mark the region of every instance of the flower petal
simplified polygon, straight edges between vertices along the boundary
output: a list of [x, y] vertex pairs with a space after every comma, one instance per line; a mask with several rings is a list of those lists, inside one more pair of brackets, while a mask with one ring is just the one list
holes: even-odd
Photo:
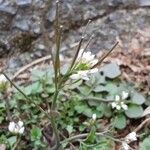
[[129, 107], [125, 104], [122, 104], [121, 107], [125, 110], [129, 109], [127, 108]]
[[10, 122], [8, 128], [10, 132], [14, 132], [15, 126], [16, 126], [15, 122]]
[[97, 114], [93, 114], [92, 117], [92, 118], [95, 122], [97, 116], [95, 115]]
[[26, 128], [23, 127], [19, 129], [21, 130], [18, 131], [18, 133], [23, 134], [24, 133], [24, 129]]
[[122, 142], [122, 146], [123, 150], [129, 150], [130, 148], [130, 147], [126, 142]]
[[23, 122], [22, 121], [18, 121], [18, 126], [21, 128], [23, 126]]
[[125, 138], [127, 142], [130, 141], [136, 141], [137, 139], [137, 137], [136, 132], [132, 132], [125, 137]]
[[128, 98], [129, 95], [130, 94], [124, 91], [122, 91], [122, 98], [123, 100]]
[[118, 95], [115, 96], [115, 101], [120, 101], [120, 96]]

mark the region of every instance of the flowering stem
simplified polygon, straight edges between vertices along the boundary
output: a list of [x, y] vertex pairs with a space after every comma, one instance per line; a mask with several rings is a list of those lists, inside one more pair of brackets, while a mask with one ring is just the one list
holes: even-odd
[[[90, 133], [86, 133], [82, 134], [76, 135], [66, 139], [60, 143], [62, 143], [74, 141], [78, 141], [78, 140], [86, 138], [89, 134]], [[112, 137], [106, 134], [108, 131], [103, 131], [105, 132], [99, 132], [101, 133], [97, 132], [95, 133], [97, 137], [98, 136], [105, 136], [105, 137], [110, 139], [114, 141], [122, 143], [122, 141], [118, 139]]]
[[84, 39], [84, 36], [82, 36], [78, 46], [77, 49], [77, 50], [71, 64], [69, 69], [68, 71], [69, 73], [72, 69], [75, 63], [79, 53], [82, 43]]
[[93, 66], [92, 65], [91, 69], [95, 68], [100, 65], [101, 65], [101, 64], [104, 60], [104, 59], [108, 57], [109, 55], [115, 48], [119, 43], [120, 42], [116, 42], [114, 46], [105, 54], [104, 54], [100, 60]]
[[12, 150], [15, 150], [20, 142], [21, 138], [20, 136], [17, 136], [17, 140], [15, 144], [12, 148]]
[[4, 98], [6, 105], [6, 109], [8, 120], [11, 121], [12, 120], [10, 111], [10, 107], [9, 100], [8, 100], [5, 92]]
[[[50, 120], [51, 122], [51, 126], [52, 124], [53, 131], [55, 135], [56, 141], [56, 145], [51, 149], [57, 150], [60, 145], [60, 139], [58, 131], [57, 126], [56, 120], [54, 115], [52, 115]], [[56, 104], [59, 92], [59, 87], [62, 85], [58, 84], [58, 87], [56, 87], [53, 99], [51, 107], [51, 110], [52, 112], [55, 111], [56, 107]]]

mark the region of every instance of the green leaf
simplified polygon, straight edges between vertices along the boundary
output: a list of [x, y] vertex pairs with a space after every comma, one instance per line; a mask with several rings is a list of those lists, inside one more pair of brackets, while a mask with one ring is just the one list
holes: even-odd
[[108, 88], [105, 87], [107, 86], [98, 85], [92, 90], [95, 92], [108, 92]]
[[101, 75], [101, 71], [100, 73], [96, 74], [95, 73], [96, 79], [97, 84], [106, 84], [106, 78], [104, 74], [103, 75], [103, 71]]
[[71, 84], [71, 86], [70, 84], [68, 88], [72, 90], [75, 89], [81, 85], [83, 81], [81, 80], [80, 80], [76, 82]]
[[53, 84], [49, 86], [46, 86], [45, 89], [46, 93], [47, 93], [51, 94], [55, 92], [55, 86]]
[[46, 74], [45, 71], [41, 70], [37, 69], [39, 70], [35, 69], [33, 71], [32, 69], [31, 77], [32, 81], [36, 81], [42, 79], [40, 78], [44, 78], [42, 77]]
[[121, 76], [121, 72], [119, 66], [115, 63], [109, 63], [111, 64], [106, 64], [106, 65], [102, 67], [101, 71], [103, 71], [104, 75], [109, 78], [112, 79], [113, 79], [119, 76], [120, 74]]
[[69, 125], [68, 125], [66, 129], [67, 129], [67, 130], [70, 135], [73, 131], [73, 126]]
[[118, 88], [116, 84], [112, 83], [107, 83], [107, 86], [106, 84], [105, 89], [110, 93], [108, 94], [115, 95], [118, 93]]
[[77, 90], [79, 90], [81, 94], [86, 96], [89, 95], [90, 91], [91, 93], [91, 88], [87, 86], [81, 86], [77, 88], [79, 89]]
[[4, 102], [0, 102], [0, 108], [5, 108], [5, 102], [3, 101]]
[[140, 105], [141, 105], [146, 101], [143, 95], [139, 93], [135, 92], [134, 91], [132, 98], [133, 103]]
[[86, 109], [88, 108], [84, 105], [77, 105], [76, 104], [75, 109], [79, 114], [85, 111], [85, 109]]
[[143, 108], [140, 106], [135, 104], [132, 104], [128, 105], [128, 110], [125, 111], [125, 114], [130, 118], [138, 118], [142, 116], [143, 112]]
[[5, 118], [2, 116], [0, 116], [0, 123], [2, 123]]
[[107, 105], [103, 108], [105, 108], [104, 111], [104, 116], [109, 118], [110, 116], [111, 118], [112, 114], [111, 107]]
[[11, 136], [13, 137], [9, 137], [8, 140], [9, 143], [11, 147], [15, 144], [17, 140], [17, 136]]
[[91, 109], [90, 108], [86, 108], [83, 113], [85, 116], [90, 117], [91, 117], [93, 113]]
[[84, 142], [90, 144], [88, 143], [93, 144], [96, 138], [96, 134], [95, 136], [96, 131], [95, 126], [92, 126], [92, 128], [90, 132]]
[[140, 147], [139, 150], [150, 150], [150, 137], [148, 137], [144, 139], [142, 143], [140, 143]]
[[35, 82], [31, 84], [32, 94], [41, 93], [43, 91], [42, 86], [43, 85], [39, 82]]
[[115, 117], [114, 122], [114, 126], [119, 129], [122, 129], [126, 127], [126, 118], [123, 114], [119, 114], [119, 115]]
[[33, 127], [31, 130], [31, 140], [34, 141], [39, 140], [42, 136], [42, 134], [40, 128], [36, 127]]

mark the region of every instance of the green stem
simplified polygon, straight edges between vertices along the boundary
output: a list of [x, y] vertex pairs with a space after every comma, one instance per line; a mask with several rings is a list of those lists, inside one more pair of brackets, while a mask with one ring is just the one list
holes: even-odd
[[[88, 133], [84, 133], [82, 134], [76, 135], [66, 139], [60, 143], [71, 142], [78, 141], [85, 138], [90, 134]], [[116, 142], [121, 142], [119, 143], [123, 142], [119, 139], [113, 138], [113, 137], [106, 134], [108, 132], [106, 131], [102, 132], [97, 132], [95, 133], [97, 137], [98, 136], [103, 136], [112, 140]]]
[[53, 131], [55, 135], [56, 143], [54, 147], [52, 148], [55, 150], [57, 150], [60, 145], [60, 139], [58, 131], [56, 122], [55, 118], [56, 117], [52, 115], [51, 118], [51, 123], [53, 130]]
[[53, 99], [51, 107], [51, 110], [54, 111], [56, 107], [56, 103], [59, 92], [60, 91], [56, 88]]
[[21, 139], [21, 137], [19, 136], [17, 136], [17, 140], [15, 144], [12, 148], [12, 150], [16, 150], [19, 143], [20, 143]]
[[[57, 126], [56, 120], [54, 115], [52, 115], [50, 121], [51, 119], [51, 123], [53, 130], [53, 131], [55, 135], [56, 143], [54, 147], [52, 148], [55, 150], [57, 150], [60, 145], [60, 139], [58, 131]], [[57, 88], [59, 87], [56, 87], [53, 99], [51, 107], [51, 110], [52, 112], [55, 111], [56, 107], [56, 102], [58, 97], [59, 91]]]

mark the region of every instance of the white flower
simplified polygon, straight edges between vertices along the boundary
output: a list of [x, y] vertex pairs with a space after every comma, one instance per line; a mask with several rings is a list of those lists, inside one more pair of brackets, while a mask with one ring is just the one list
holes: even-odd
[[130, 94], [124, 91], [122, 91], [122, 98], [123, 100], [128, 98], [129, 95]]
[[98, 72], [98, 68], [92, 68], [94, 69], [91, 69], [87, 72], [91, 74]]
[[137, 137], [136, 132], [132, 132], [125, 137], [125, 138], [127, 142], [131, 141], [130, 142], [138, 140], [137, 139]]
[[93, 114], [92, 117], [92, 118], [95, 122], [97, 116], [95, 115], [97, 114]]
[[2, 74], [0, 76], [0, 83], [4, 83], [7, 82], [7, 78]]
[[71, 79], [76, 80], [80, 79], [87, 80], [88, 82], [89, 78], [89, 75], [94, 73], [98, 71], [98, 69], [96, 68], [89, 70], [82, 70], [77, 72], [77, 73], [70, 76]]
[[118, 105], [114, 102], [112, 104], [111, 102], [112, 108], [114, 108]]
[[129, 107], [125, 104], [122, 104], [121, 107], [125, 110], [129, 109], [127, 108]]
[[121, 106], [120, 105], [116, 105], [116, 109], [119, 110], [121, 109]]
[[14, 132], [15, 126], [16, 124], [14, 122], [10, 122], [8, 128], [10, 132]]
[[18, 124], [21, 128], [23, 126], [23, 122], [22, 121], [18, 121]]
[[115, 96], [115, 101], [120, 101], [120, 96], [118, 95]]
[[86, 52], [84, 52], [84, 49], [81, 49], [79, 52], [77, 59], [77, 62], [76, 62], [74, 70], [76, 71], [76, 73], [71, 75], [70, 78], [76, 80], [81, 79], [85, 80], [89, 80], [89, 75], [94, 73], [98, 72], [98, 68], [94, 68], [92, 70], [91, 67], [93, 67], [98, 61], [98, 59], [95, 59], [95, 55], [93, 55], [90, 51]]
[[123, 150], [129, 150], [130, 148], [130, 147], [126, 142], [122, 142], [122, 146]]
[[79, 71], [75, 74], [71, 75], [70, 78], [74, 80], [82, 79], [85, 80], [89, 80], [88, 74], [86, 73], [88, 73], [87, 70], [85, 71]]
[[122, 98], [126, 98], [128, 95], [129, 94], [123, 91], [122, 94], [121, 98], [119, 95], [116, 95], [115, 98], [115, 102], [112, 102], [111, 104], [112, 108], [116, 108], [118, 110], [122, 110], [120, 109], [127, 110], [128, 108], [128, 107], [123, 100], [125, 100]]
[[21, 134], [25, 133], [24, 132], [24, 129], [26, 128], [22, 127], [21, 127], [18, 132]]
[[22, 121], [18, 121], [18, 123], [12, 122], [10, 122], [8, 128], [10, 132], [17, 134], [17, 133], [22, 134], [24, 133], [24, 129], [25, 129], [23, 125], [23, 122]]
[[95, 59], [95, 55], [90, 52], [91, 51], [85, 52], [84, 53], [84, 49], [81, 49], [79, 52], [77, 60], [77, 62], [83, 64], [87, 64], [89, 68], [95, 65], [98, 61], [98, 59]]

